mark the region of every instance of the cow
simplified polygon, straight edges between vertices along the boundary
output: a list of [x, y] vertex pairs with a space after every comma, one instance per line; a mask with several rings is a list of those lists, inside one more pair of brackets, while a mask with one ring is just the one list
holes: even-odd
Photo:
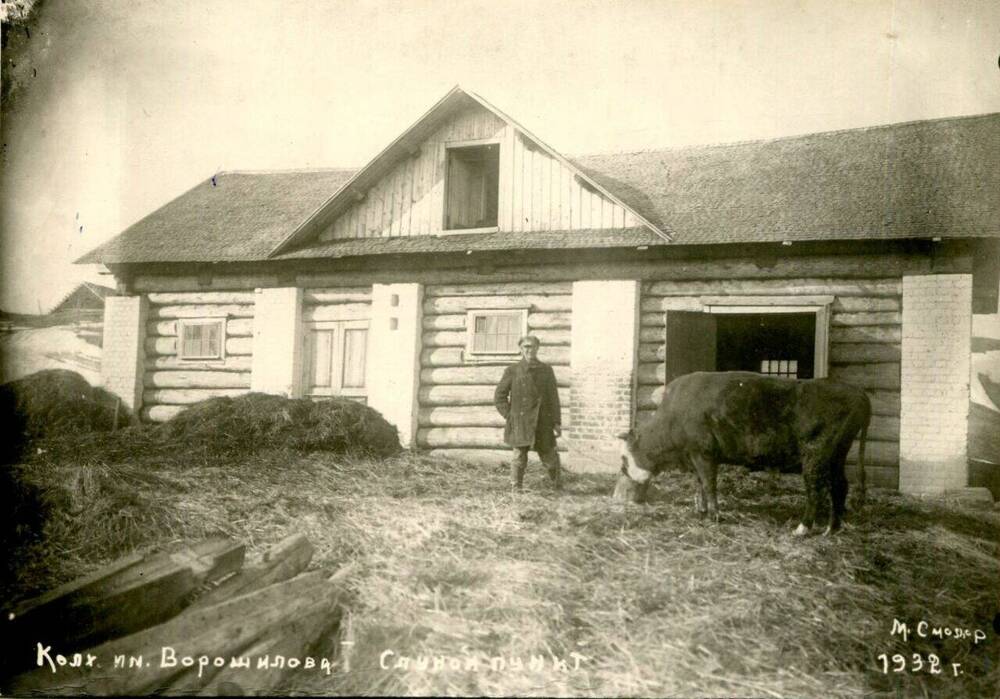
[[776, 468], [786, 472], [801, 470], [805, 484], [806, 508], [794, 535], [801, 536], [811, 531], [818, 506], [827, 494], [831, 503], [827, 535], [840, 528], [848, 491], [845, 462], [855, 436], [860, 432], [858, 490], [851, 504], [863, 504], [865, 492], [864, 451], [871, 411], [870, 401], [862, 389], [825, 379], [805, 380], [772, 377], [750, 372], [701, 372], [684, 375], [669, 383], [655, 415], [640, 427], [621, 435], [622, 470], [613, 495], [617, 499], [644, 503], [651, 477], [670, 466], [691, 467], [698, 476], [697, 511], [718, 521], [716, 485], [717, 469], [720, 463], [743, 464], [753, 470]]

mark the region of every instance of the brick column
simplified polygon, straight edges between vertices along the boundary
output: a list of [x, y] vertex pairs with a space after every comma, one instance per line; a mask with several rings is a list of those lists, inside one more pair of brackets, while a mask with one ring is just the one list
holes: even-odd
[[416, 435], [422, 325], [422, 284], [373, 284], [367, 367], [368, 404], [379, 412], [398, 429], [400, 440], [404, 447], [412, 446]]
[[302, 332], [302, 290], [298, 288], [264, 288], [255, 290], [254, 329], [252, 346], [251, 391], [293, 397], [299, 395], [301, 382]]
[[972, 276], [965, 274], [904, 276], [903, 283], [900, 448], [899, 488], [902, 492], [930, 493], [967, 486], [967, 439], [970, 386]]
[[142, 405], [142, 394], [145, 352], [144, 348], [148, 303], [145, 296], [111, 296], [105, 300], [101, 365], [101, 378], [104, 389], [120, 397], [124, 406], [137, 417]]
[[572, 301], [570, 421], [566, 436], [569, 451], [567, 465], [575, 470], [600, 471], [615, 471], [620, 467], [619, 444], [616, 435], [629, 429], [632, 423], [639, 324], [639, 283], [635, 281], [580, 281], [573, 284]]

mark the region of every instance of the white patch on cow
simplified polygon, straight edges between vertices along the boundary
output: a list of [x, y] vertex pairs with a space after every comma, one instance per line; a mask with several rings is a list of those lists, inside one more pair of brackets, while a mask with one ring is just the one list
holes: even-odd
[[638, 483], [644, 483], [651, 478], [650, 472], [638, 467], [627, 443], [623, 441], [620, 447], [620, 453], [626, 459], [627, 465], [627, 474], [630, 479]]
[[810, 531], [804, 524], [800, 523], [794, 531], [793, 534], [795, 536], [804, 536]]

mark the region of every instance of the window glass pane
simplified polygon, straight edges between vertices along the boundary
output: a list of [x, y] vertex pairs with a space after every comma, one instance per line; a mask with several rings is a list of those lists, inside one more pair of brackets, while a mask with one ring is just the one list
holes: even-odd
[[473, 316], [473, 326], [472, 351], [485, 354], [510, 353], [518, 353], [517, 343], [522, 331], [522, 313], [517, 311]]
[[359, 388], [365, 386], [365, 360], [367, 333], [367, 329], [347, 329], [344, 333], [344, 361], [342, 386], [346, 388]]

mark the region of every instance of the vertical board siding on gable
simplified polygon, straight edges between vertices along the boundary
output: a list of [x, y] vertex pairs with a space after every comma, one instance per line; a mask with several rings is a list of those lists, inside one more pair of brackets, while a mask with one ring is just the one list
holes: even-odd
[[489, 450], [506, 448], [503, 442], [503, 419], [493, 405], [494, 390], [506, 366], [516, 360], [493, 362], [466, 362], [465, 357], [467, 311], [473, 309], [501, 309], [528, 308], [528, 331], [540, 338], [539, 358], [553, 366], [560, 392], [564, 427], [569, 423], [570, 351], [572, 284], [565, 282], [523, 282], [490, 284], [427, 285], [424, 290], [423, 323], [417, 445], [424, 448]]
[[[640, 424], [652, 416], [662, 396], [665, 377], [665, 311], [670, 310], [702, 311], [700, 296], [834, 295], [835, 299], [831, 308], [829, 366], [829, 378], [862, 387], [872, 400], [873, 413], [866, 446], [866, 465], [898, 470], [899, 446], [901, 323], [901, 282], [899, 278], [859, 279], [784, 279], [739, 279], [712, 281], [643, 282], [642, 288], [636, 424]], [[856, 441], [848, 460], [855, 464], [858, 446]], [[880, 478], [892, 481], [893, 475], [881, 474]]]
[[446, 165], [444, 146], [450, 142], [495, 139], [501, 143], [498, 225], [500, 230], [519, 232], [597, 228], [622, 228], [640, 225], [637, 219], [622, 206], [580, 184], [572, 170], [538, 146], [531, 144], [497, 116], [480, 107], [463, 111], [433, 133], [423, 142], [417, 155], [403, 159], [366, 193], [364, 199], [352, 205], [319, 236], [321, 240], [439, 234], [443, 227]]
[[[146, 330], [142, 420], [165, 421], [189, 405], [212, 397], [241, 395], [250, 389], [254, 302], [254, 293], [250, 291], [166, 292], [148, 294], [149, 310]], [[212, 361], [191, 361], [178, 359], [178, 319], [226, 317], [226, 335], [224, 359]]]

